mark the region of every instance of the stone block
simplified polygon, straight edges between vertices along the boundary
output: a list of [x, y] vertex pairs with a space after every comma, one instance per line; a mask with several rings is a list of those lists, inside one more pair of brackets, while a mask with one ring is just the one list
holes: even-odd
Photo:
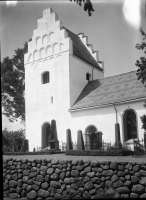
[[113, 187], [114, 188], [118, 188], [123, 186], [124, 185], [122, 181], [120, 180], [115, 181], [112, 185]]
[[37, 193], [38, 197], [46, 198], [49, 197], [49, 192], [42, 189], [40, 189]]
[[49, 186], [50, 185], [46, 182], [45, 182], [41, 184], [41, 188], [44, 190], [47, 190]]
[[139, 195], [135, 193], [130, 193], [130, 198], [139, 198]]
[[136, 176], [131, 176], [131, 181], [133, 184], [137, 184], [139, 182], [139, 178]]
[[111, 170], [106, 170], [102, 172], [102, 175], [105, 176], [111, 176], [115, 173]]
[[85, 186], [85, 190], [92, 190], [90, 189], [94, 188], [94, 186], [92, 182], [90, 181], [86, 183]]
[[18, 197], [19, 197], [17, 193], [10, 193], [9, 196], [10, 199], [18, 199]]
[[125, 186], [121, 187], [120, 187], [116, 189], [117, 192], [121, 194], [129, 194], [130, 192], [129, 188]]
[[17, 181], [11, 180], [9, 182], [9, 187], [15, 187], [13, 188], [17, 187], [18, 183]]
[[36, 180], [36, 181], [43, 182], [44, 182], [45, 179], [44, 178], [42, 175], [37, 175]]
[[126, 187], [130, 188], [132, 186], [132, 182], [127, 180], [124, 184]]
[[86, 175], [91, 178], [93, 178], [95, 174], [95, 172], [88, 172]]
[[91, 171], [91, 167], [90, 166], [85, 168], [84, 167], [84, 171], [88, 173], [89, 172]]
[[37, 194], [36, 191], [33, 190], [27, 194], [27, 198], [31, 200], [33, 200], [37, 198]]
[[110, 167], [110, 169], [116, 170], [118, 167], [117, 163], [115, 162], [111, 162]]
[[58, 180], [59, 178], [58, 174], [54, 173], [50, 176], [52, 180]]
[[54, 169], [53, 168], [49, 168], [47, 171], [47, 174], [51, 175], [52, 173], [53, 175]]
[[142, 177], [140, 181], [138, 182], [141, 184], [146, 186], [146, 177]]
[[124, 198], [128, 199], [129, 198], [129, 194], [121, 194], [121, 198]]
[[144, 186], [143, 186], [139, 184], [135, 185], [133, 185], [132, 190], [133, 193], [139, 194], [143, 194], [145, 190]]
[[59, 189], [61, 188], [61, 184], [57, 181], [51, 181], [50, 184], [51, 187]]
[[145, 193], [141, 195], [140, 194], [140, 198], [145, 198], [146, 200], [146, 193]]
[[64, 181], [65, 184], [70, 184], [75, 182], [75, 179], [71, 177], [72, 178], [65, 178]]
[[79, 172], [76, 170], [72, 170], [71, 172], [71, 176], [76, 177], [78, 177], [79, 176]]

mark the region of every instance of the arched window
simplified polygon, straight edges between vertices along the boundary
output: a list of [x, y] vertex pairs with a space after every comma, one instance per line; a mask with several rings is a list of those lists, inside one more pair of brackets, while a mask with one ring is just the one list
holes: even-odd
[[124, 113], [123, 118], [124, 134], [124, 142], [126, 142], [128, 140], [132, 139], [136, 139], [137, 137], [137, 121], [135, 112], [131, 109], [129, 110], [128, 110]]
[[49, 83], [49, 79], [50, 79], [48, 70], [46, 73], [45, 71], [42, 75], [42, 84], [44, 84]]

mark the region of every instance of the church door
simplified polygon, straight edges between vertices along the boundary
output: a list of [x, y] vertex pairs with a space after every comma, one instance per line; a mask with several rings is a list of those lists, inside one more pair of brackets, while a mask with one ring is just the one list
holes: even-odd
[[42, 144], [41, 143], [42, 149], [48, 147], [49, 147], [50, 143], [49, 145], [50, 138], [51, 140], [50, 128], [50, 124], [49, 123], [45, 123], [42, 127], [42, 136], [41, 140]]
[[132, 139], [136, 139], [137, 137], [137, 121], [135, 112], [132, 110], [127, 110], [124, 115], [123, 119], [124, 129], [124, 142], [126, 142], [128, 140]]

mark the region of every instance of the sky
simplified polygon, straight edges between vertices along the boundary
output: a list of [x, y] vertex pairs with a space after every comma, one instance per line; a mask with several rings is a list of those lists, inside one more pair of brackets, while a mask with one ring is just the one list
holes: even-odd
[[[100, 61], [104, 61], [104, 75], [105, 77], [130, 71], [136, 70], [135, 62], [144, 54], [135, 48], [135, 44], [142, 42], [142, 37], [139, 31], [141, 25], [146, 32], [146, 0], [92, 0], [94, 11], [91, 17], [89, 17], [87, 12], [85, 12], [82, 5], [81, 7], [73, 1], [67, 0], [41, 0], [39, 1], [21, 1], [5, 2], [7, 1], [0, 2], [0, 25], [1, 47], [1, 60], [8, 55], [11, 58], [14, 54], [14, 50], [18, 48], [22, 48], [25, 41], [28, 41], [32, 36], [33, 30], [37, 28], [37, 19], [43, 15], [43, 10], [50, 7], [56, 12], [65, 27], [76, 34], [81, 33], [88, 37], [88, 43], [93, 45], [93, 49], [98, 51]], [[6, 127], [10, 130], [17, 130], [25, 127], [20, 123], [9, 123], [6, 117], [2, 116], [2, 130]]]

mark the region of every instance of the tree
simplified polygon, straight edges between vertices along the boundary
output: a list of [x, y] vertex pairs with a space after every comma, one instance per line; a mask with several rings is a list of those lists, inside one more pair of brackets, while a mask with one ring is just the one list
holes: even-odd
[[2, 114], [8, 117], [9, 121], [12, 122], [17, 121], [19, 118], [24, 124], [25, 118], [25, 100], [24, 96], [25, 86], [25, 81], [24, 62], [24, 54], [27, 53], [28, 47], [27, 43], [26, 41], [23, 48], [19, 48], [15, 50], [15, 54], [11, 59], [8, 57], [3, 58], [1, 65], [1, 79], [2, 101], [2, 105], [3, 109], [2, 110]]
[[[91, 16], [93, 11], [94, 11], [92, 4], [90, 0], [74, 0], [74, 2], [75, 2], [81, 6], [84, 1], [84, 11], [88, 11], [88, 15]], [[73, 1], [71, 0], [70, 0], [71, 2]]]
[[137, 72], [138, 80], [140, 79], [141, 81], [144, 85], [146, 88], [146, 42], [144, 40], [146, 40], [146, 33], [142, 30], [144, 29], [140, 28], [140, 31], [143, 37], [143, 41], [141, 44], [136, 44], [136, 48], [139, 50], [145, 51], [144, 52], [145, 55], [139, 58], [141, 59], [137, 60], [136, 61], [135, 65], [138, 67]]
[[14, 146], [16, 143], [16, 141], [14, 140], [19, 139], [25, 139], [25, 131], [26, 130], [22, 129], [15, 131], [8, 131], [6, 127], [3, 131], [2, 129], [2, 134], [7, 140], [10, 145], [10, 146], [6, 144], [4, 145], [3, 150], [4, 151], [12, 151], [13, 144]]
[[[141, 81], [144, 85], [146, 88], [146, 42], [144, 40], [146, 40], [146, 33], [142, 30], [144, 29], [140, 28], [140, 31], [143, 37], [143, 41], [141, 44], [136, 44], [136, 48], [139, 50], [145, 51], [144, 52], [144, 56], [140, 57], [140, 59], [135, 61], [137, 62], [134, 64], [138, 67], [137, 72], [138, 80], [142, 80]], [[146, 130], [146, 115], [144, 115], [140, 117], [142, 122], [142, 129]], [[144, 106], [144, 108], [146, 104], [146, 100]]]

